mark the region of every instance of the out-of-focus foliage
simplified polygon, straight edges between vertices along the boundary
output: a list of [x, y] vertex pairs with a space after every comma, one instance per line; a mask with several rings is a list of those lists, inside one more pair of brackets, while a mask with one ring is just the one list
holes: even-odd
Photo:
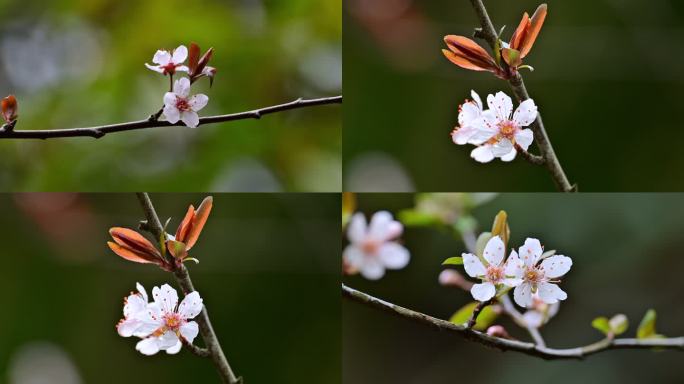
[[[169, 80], [145, 68], [158, 48], [172, 48], [195, 41], [204, 49], [215, 47], [211, 65], [219, 68], [213, 88], [204, 78], [193, 87], [193, 92], [208, 94], [210, 102], [200, 115], [232, 113], [282, 103], [301, 97], [333, 96], [341, 93], [341, 1], [300, 0], [281, 2], [257, 0], [147, 0], [143, 1], [87, 0], [24, 1], [0, 0], [0, 93], [17, 95], [20, 119], [16, 129], [47, 129], [97, 125], [143, 119], [160, 108]], [[194, 130], [186, 128], [162, 128], [114, 134], [98, 140], [79, 138], [41, 142], [0, 140], [0, 190], [65, 190], [126, 191], [136, 190], [181, 191], [209, 190], [226, 191], [284, 190], [339, 191], [341, 184], [341, 106], [333, 105], [290, 111], [254, 120], [207, 125]]]
[[[684, 2], [669, 0], [577, 0], [573, 1], [545, 0], [548, 4], [548, 16], [533, 49], [524, 61], [535, 68], [534, 72], [522, 71], [527, 87], [539, 108], [556, 151], [571, 180], [583, 191], [683, 190], [684, 178], [675, 177], [684, 166], [684, 152], [670, 149], [664, 141], [676, 143], [684, 140], [681, 119], [674, 111], [678, 110], [684, 83], [684, 51], [680, 49], [684, 19]], [[448, 34], [471, 36], [479, 21], [468, 1], [350, 0], [344, 2], [344, 76], [345, 80], [344, 137], [344, 188], [356, 191], [520, 191], [554, 190], [553, 182], [544, 167], [532, 166], [520, 158], [510, 165], [498, 161], [488, 164], [479, 164], [469, 157], [470, 148], [453, 145], [449, 134], [457, 123], [458, 105], [469, 97], [472, 88], [482, 95], [502, 90], [512, 95], [508, 84], [489, 73], [476, 73], [455, 66], [442, 55], [443, 37]], [[507, 25], [503, 35], [507, 41], [524, 11], [533, 12], [542, 0], [488, 0], [485, 4], [497, 28]]]
[[[115, 255], [107, 246], [109, 227], [119, 225], [135, 228], [143, 214], [133, 194], [114, 195], [22, 194], [0, 196], [0, 228], [3, 234], [3, 277], [0, 281], [4, 308], [0, 317], [0, 381], [15, 384], [46, 382], [58, 384], [87, 383], [217, 383], [218, 377], [210, 360], [197, 357], [184, 350], [174, 357], [161, 353], [152, 357], [143, 356], [134, 349], [137, 339], [119, 337], [114, 326], [122, 316], [122, 300], [140, 282], [149, 290], [166, 282], [178, 288], [172, 276], [153, 265], [134, 264]], [[339, 196], [327, 194], [297, 195], [231, 195], [214, 195], [214, 208], [191, 254], [202, 262], [188, 264], [195, 287], [201, 294], [226, 355], [238, 374], [255, 383], [340, 383], [340, 344], [339, 259], [330, 256], [339, 253]], [[190, 203], [197, 205], [205, 195], [151, 194], [162, 221], [171, 216], [170, 227], [175, 228], [183, 217]]]
[[[510, 244], [522, 244], [526, 237], [538, 238], [573, 260], [572, 270], [562, 278], [563, 288], [568, 294], [558, 313], [541, 330], [550, 347], [567, 348], [593, 343], [604, 337], [591, 327], [591, 320], [601, 315], [621, 313], [630, 319], [640, 319], [649, 307], [658, 310], [658, 331], [670, 336], [683, 335], [684, 307], [680, 304], [684, 288], [678, 283], [684, 263], [682, 229], [684, 225], [684, 194], [619, 194], [502, 194], [470, 212], [479, 224], [476, 233], [491, 230], [491, 220], [501, 210], [506, 210], [511, 233]], [[459, 382], [506, 383], [556, 383], [599, 382], [608, 384], [649, 382], [676, 383], [684, 378], [680, 352], [666, 351], [620, 350], [594, 355], [582, 361], [545, 361], [517, 353], [503, 353], [348, 300], [343, 300], [343, 369], [345, 383], [426, 383], [443, 384]], [[396, 304], [447, 320], [458, 309], [472, 301], [470, 292], [457, 287], [440, 285], [437, 278], [445, 268], [462, 269], [440, 265], [444, 260], [466, 250], [462, 240], [454, 236], [452, 231], [439, 231], [432, 227], [407, 227], [402, 236], [403, 244], [411, 253], [411, 261], [406, 268], [389, 273], [379, 281], [368, 281], [356, 276], [344, 277], [345, 284]], [[357, 207], [363, 213], [385, 210], [395, 213], [415, 206], [415, 194], [357, 194]], [[529, 341], [529, 335], [503, 315], [497, 321], [515, 338]], [[642, 322], [641, 335], [655, 332], [655, 312]], [[636, 337], [638, 320], [619, 337]], [[614, 329], [621, 332], [627, 324], [616, 320]]]

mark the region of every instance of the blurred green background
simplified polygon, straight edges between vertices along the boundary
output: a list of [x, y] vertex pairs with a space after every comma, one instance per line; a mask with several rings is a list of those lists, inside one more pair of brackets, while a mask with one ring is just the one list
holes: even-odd
[[[66, 384], [87, 383], [213, 383], [219, 381], [211, 361], [192, 355], [184, 349], [177, 355], [169, 356], [163, 353], [148, 358], [135, 351], [136, 338], [120, 338], [114, 327], [122, 316], [123, 299], [140, 281], [150, 293], [153, 286], [168, 283], [177, 288], [172, 276], [155, 266], [135, 264], [121, 259], [107, 248], [108, 230], [111, 226], [135, 227], [143, 215], [134, 194], [71, 195], [67, 194], [0, 195], [0, 225], [3, 235], [3, 277], [0, 282], [4, 305], [0, 322], [0, 381], [15, 384], [44, 383]], [[196, 288], [203, 298], [218, 336], [229, 361], [239, 375], [243, 375], [248, 383], [339, 383], [341, 379], [341, 361], [339, 278], [339, 232], [339, 194], [214, 195], [214, 209], [192, 254], [201, 261], [198, 265], [188, 265]], [[173, 217], [169, 227], [173, 232], [190, 202], [196, 206], [204, 196], [180, 194], [151, 194], [161, 219]]]
[[[676, 177], [684, 165], [684, 154], [666, 144], [684, 141], [681, 119], [677, 115], [684, 85], [684, 51], [680, 50], [684, 28], [684, 2], [672, 0], [579, 0], [571, 1], [547, 0], [549, 13], [535, 46], [524, 61], [536, 70], [523, 73], [529, 92], [539, 106], [554, 147], [571, 181], [578, 183], [581, 191], [674, 191], [684, 189], [684, 179]], [[468, 71], [451, 64], [442, 55], [443, 37], [448, 34], [470, 36], [479, 23], [469, 1], [349, 0], [344, 2], [344, 71], [346, 102], [344, 116], [344, 189], [356, 191], [551, 191], [555, 188], [544, 168], [530, 165], [520, 158], [512, 164], [493, 163], [482, 165], [469, 158], [472, 147], [453, 145], [449, 135], [457, 121], [458, 107], [475, 89], [481, 96], [501, 90], [511, 94], [508, 84], [489, 74]], [[525, 10], [533, 13], [541, 0], [486, 0], [485, 4], [496, 27], [506, 26], [503, 37], [507, 42]]]
[[[341, 0], [295, 0], [291, 1], [253, 0], [144, 0], [32, 1], [0, 0], [0, 95], [17, 94], [20, 119], [16, 129], [43, 129], [88, 126], [143, 119], [159, 109], [169, 81], [144, 67], [158, 48], [170, 49], [195, 40], [203, 50], [216, 48], [211, 64], [219, 69], [212, 89], [204, 78], [193, 87], [193, 92], [207, 94], [211, 102], [199, 113], [204, 116], [244, 111], [290, 101], [300, 97], [314, 98], [341, 94]], [[90, 138], [60, 139], [46, 142], [0, 140], [0, 190], [23, 191], [129, 191], [143, 189], [157, 191], [339, 191], [341, 187], [341, 106], [331, 105], [285, 112], [268, 116], [259, 121], [244, 121], [207, 125], [195, 130], [174, 127], [113, 134], [97, 141]]]
[[[625, 313], [631, 323], [625, 337], [633, 337], [638, 324], [647, 309], [653, 308], [658, 312], [657, 331], [667, 336], [684, 336], [681, 272], [684, 268], [682, 228], [684, 224], [684, 194], [587, 194], [571, 195], [549, 194], [501, 194], [492, 201], [472, 210], [481, 230], [489, 231], [496, 212], [502, 209], [508, 211], [512, 245], [519, 246], [526, 237], [538, 237], [547, 248], [572, 257], [574, 266], [561, 283], [569, 298], [561, 303], [559, 313], [541, 330], [548, 345], [557, 348], [575, 347], [598, 341], [603, 335], [590, 326], [594, 317]], [[591, 356], [583, 361], [546, 361], [512, 352], [503, 353], [371, 308], [343, 298], [343, 370], [345, 383], [450, 383], [463, 382], [496, 383], [681, 383], [684, 378], [681, 352], [663, 351], [615, 350]], [[444, 268], [439, 264], [448, 257], [460, 255], [466, 248], [450, 231], [408, 227], [402, 237], [412, 259], [406, 269], [388, 272], [383, 279], [372, 283], [359, 276], [344, 277], [345, 284], [391, 302], [447, 320], [459, 307], [473, 300], [467, 291], [438, 285], [437, 277]], [[358, 209], [368, 214], [383, 208], [396, 213], [413, 205], [413, 196], [409, 194], [358, 194]], [[528, 340], [526, 333], [513, 325], [506, 317], [500, 321], [514, 337]]]

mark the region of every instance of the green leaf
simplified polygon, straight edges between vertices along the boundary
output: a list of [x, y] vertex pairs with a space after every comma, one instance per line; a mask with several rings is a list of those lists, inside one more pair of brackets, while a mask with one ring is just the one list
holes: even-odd
[[610, 332], [611, 334], [611, 329], [609, 321], [606, 317], [598, 317], [593, 320], [591, 324], [594, 328], [598, 330], [607, 336]]
[[454, 225], [454, 229], [461, 233], [472, 231], [477, 227], [477, 223], [476, 219], [471, 216], [462, 216], [457, 219]]
[[463, 265], [463, 258], [461, 257], [450, 257], [443, 262], [442, 265]]
[[[500, 315], [490, 305], [484, 308], [480, 313], [473, 329], [482, 331], [488, 328], [496, 319]], [[465, 325], [470, 319], [476, 306], [480, 303], [478, 302], [472, 302], [467, 304], [452, 315], [449, 321], [457, 325]]]
[[435, 225], [440, 223], [440, 218], [432, 214], [422, 212], [415, 210], [402, 210], [398, 215], [399, 220], [406, 226], [428, 226]]
[[643, 317], [637, 330], [637, 338], [641, 339], [648, 338], [657, 337], [655, 328], [657, 315], [655, 309], [649, 309]]
[[540, 256], [540, 260], [541, 260], [554, 255], [556, 252], [556, 250], [550, 250], [545, 252]]
[[482, 232], [477, 239], [476, 244], [476, 255], [478, 256], [482, 256], [484, 252], [484, 249], [488, 241], [492, 238], [492, 234], [489, 232]]
[[627, 316], [623, 314], [617, 314], [611, 318], [609, 322], [610, 328], [614, 335], [619, 335], [625, 332], [629, 326], [629, 322]]

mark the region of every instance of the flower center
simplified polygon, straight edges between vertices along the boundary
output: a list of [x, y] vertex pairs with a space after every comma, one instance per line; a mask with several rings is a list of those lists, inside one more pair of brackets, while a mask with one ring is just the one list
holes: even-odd
[[543, 277], [543, 276], [542, 272], [538, 270], [539, 269], [532, 267], [534, 268], [528, 268], [525, 273], [524, 275], [524, 279], [528, 281], [533, 283], [537, 283], [541, 281]]
[[164, 314], [163, 318], [165, 325], [165, 327], [169, 330], [173, 330], [173, 331], [177, 330], [180, 326], [182, 322], [182, 320], [179, 314], [174, 312], [172, 313], [168, 313]]
[[171, 62], [161, 67], [163, 70], [163, 74], [165, 75], [169, 74], [171, 75], [175, 74], [177, 65], [175, 63]]
[[512, 121], [511, 120], [507, 120], [507, 121], [500, 122], [498, 125], [500, 135], [508, 139], [513, 139], [515, 134], [518, 129], [517, 125]]
[[183, 98], [177, 97], [176, 104], [176, 108], [180, 111], [186, 111], [190, 110], [190, 106], [187, 100]]
[[504, 273], [503, 268], [502, 268], [498, 266], [490, 265], [487, 267], [486, 274], [487, 280], [488, 280], [493, 283], [496, 284], [500, 282], [504, 279]]
[[361, 245], [361, 247], [364, 253], [373, 255], [377, 253], [380, 247], [381, 243], [377, 241], [370, 239], [369, 240], [365, 240]]

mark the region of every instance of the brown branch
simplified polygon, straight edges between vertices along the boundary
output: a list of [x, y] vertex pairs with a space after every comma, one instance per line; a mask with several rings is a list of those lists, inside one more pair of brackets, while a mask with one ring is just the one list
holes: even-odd
[[[114, 124], [80, 128], [57, 129], [47, 130], [13, 130], [14, 125], [5, 124], [0, 131], [0, 139], [44, 139], [74, 137], [87, 137], [100, 138], [110, 133], [144, 129], [177, 126], [184, 126], [182, 121], [172, 124], [166, 121], [160, 121], [155, 118], [156, 114], [144, 120]], [[200, 118], [199, 125], [250, 119], [259, 119], [264, 115], [296, 109], [324, 105], [342, 103], [342, 96], [314, 99], [298, 99], [288, 103], [266, 107], [254, 110], [230, 114], [205, 117]]]
[[[556, 155], [544, 126], [540, 112], [538, 113], [536, 121], [531, 127], [534, 133], [535, 141], [544, 160], [543, 164], [549, 171], [558, 189], [563, 192], [572, 192], [576, 190], [575, 186], [571, 185]], [[494, 49], [498, 36], [495, 28], [482, 1], [483, 0], [471, 0], [471, 3], [475, 10], [481, 24], [481, 28], [476, 30], [474, 35], [483, 38]], [[519, 72], [516, 72], [508, 81], [518, 101], [521, 102], [530, 98], [522, 77]]]
[[587, 356], [601, 352], [616, 349], [672, 349], [684, 351], [684, 337], [655, 339], [642, 339], [622, 338], [618, 339], [606, 338], [595, 343], [580, 347], [564, 349], [555, 349], [532, 343], [494, 337], [481, 332], [415, 311], [391, 303], [346, 286], [342, 283], [342, 295], [346, 298], [399, 317], [412, 320], [420, 324], [440, 331], [444, 331], [501, 351], [513, 351], [548, 360], [565, 359], [582, 359]]
[[[206, 306], [203, 307], [202, 311], [196, 319], [203, 339], [206, 345], [207, 354], [212, 360], [224, 383], [233, 384], [241, 383], [242, 379], [235, 376], [226, 358], [209, 318]], [[146, 227], [157, 239], [162, 236], [163, 228], [148, 194], [143, 192], [136, 194], [139, 200], [147, 219]], [[187, 269], [182, 263], [173, 273], [184, 294], [187, 295], [195, 290]]]
[[471, 316], [466, 325], [466, 328], [471, 329], [475, 326], [478, 317], [484, 308], [488, 306], [492, 303], [492, 299], [491, 299], [484, 302], [479, 302], [475, 308], [474, 307], [473, 312]]

